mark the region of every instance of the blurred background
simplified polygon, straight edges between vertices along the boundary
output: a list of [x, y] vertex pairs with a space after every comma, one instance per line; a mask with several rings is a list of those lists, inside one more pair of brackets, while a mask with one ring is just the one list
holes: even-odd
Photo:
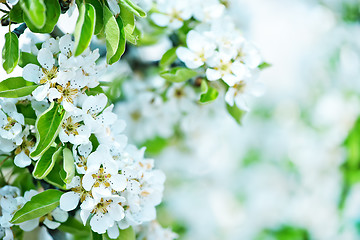
[[[173, 137], [152, 140], [143, 133], [150, 132], [147, 136], [157, 136], [150, 131], [158, 128], [163, 131], [176, 120], [168, 119], [166, 114], [179, 105], [157, 107], [157, 111], [164, 112], [163, 117], [136, 123], [137, 117], [129, 113], [137, 107], [146, 112], [145, 104], [139, 100], [119, 101], [114, 106], [120, 117], [126, 119], [129, 142], [147, 146], [149, 155], [156, 160], [156, 166], [164, 171], [167, 177], [163, 203], [158, 208], [158, 221], [165, 227], [172, 228], [182, 240], [206, 239], [211, 240], [340, 240], [360, 240], [360, 124], [358, 120], [360, 103], [360, 1], [356, 0], [233, 0], [229, 2], [230, 12], [246, 38], [255, 43], [266, 61], [273, 65], [260, 73], [259, 78], [267, 87], [265, 95], [250, 102], [251, 111], [246, 114], [240, 127], [227, 113], [221, 96], [212, 104], [191, 106], [191, 110], [177, 121], [182, 134], [162, 133]], [[142, 74], [137, 73], [131, 83], [121, 83], [129, 99], [144, 87]], [[110, 67], [103, 80], [113, 81], [129, 72], [128, 66], [120, 61], [118, 65]], [[165, 39], [161, 46], [143, 47], [137, 50], [148, 61], [159, 60], [162, 54], [158, 56], [150, 54], [155, 50], [163, 53], [168, 47]], [[76, 11], [70, 19], [63, 15], [62, 31], [71, 33], [77, 17]], [[153, 89], [162, 84], [159, 77], [154, 76], [149, 80]], [[16, 69], [11, 76], [19, 76], [22, 69]], [[5, 78], [5, 72], [0, 68], [1, 79]], [[2, 36], [7, 29], [0, 29]], [[1, 46], [5, 39], [0, 39]]]

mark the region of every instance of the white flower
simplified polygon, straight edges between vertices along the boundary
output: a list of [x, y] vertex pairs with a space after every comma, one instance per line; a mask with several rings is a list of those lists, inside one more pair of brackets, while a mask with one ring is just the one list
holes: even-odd
[[61, 131], [60, 129], [59, 136], [61, 142], [66, 143], [64, 142], [69, 142], [76, 145], [87, 143], [89, 142], [89, 138], [91, 134], [91, 131], [89, 127], [85, 125], [80, 123], [83, 119], [82, 114], [78, 114], [74, 112], [73, 114], [69, 114], [69, 116], [63, 121]]
[[173, 240], [178, 238], [178, 235], [171, 231], [171, 229], [167, 229], [163, 228], [162, 227], [157, 221], [150, 221], [152, 222], [142, 225], [144, 226], [139, 227], [140, 232], [138, 240], [160, 240], [158, 239], [165, 240]]
[[188, 68], [194, 69], [199, 67], [203, 65], [214, 53], [216, 45], [210, 41], [205, 37], [199, 33], [193, 30], [191, 30], [187, 35], [187, 48], [183, 47], [179, 47], [176, 51], [177, 56], [185, 63]]
[[99, 145], [96, 151], [90, 154], [87, 160], [87, 170], [82, 180], [82, 184], [85, 190], [89, 191], [93, 188], [98, 188], [104, 195], [111, 193], [111, 190], [117, 191], [121, 191], [125, 189], [126, 185], [126, 178], [118, 173], [118, 168], [116, 163], [113, 159], [111, 155], [108, 147], [104, 145]]
[[58, 69], [55, 65], [55, 60], [53, 57], [53, 53], [48, 48], [43, 48], [39, 50], [37, 58], [39, 63], [40, 63], [41, 67], [34, 64], [28, 64], [24, 67], [23, 72], [23, 77], [25, 80], [33, 82], [37, 84], [42, 84], [34, 90], [33, 93], [34, 98], [38, 101], [41, 101], [48, 95], [50, 87], [54, 85], [57, 81]]
[[14, 142], [18, 145], [21, 144], [22, 140], [22, 126], [24, 126], [24, 117], [22, 114], [18, 113], [16, 107], [14, 103], [9, 101], [1, 101], [0, 104], [0, 136], [3, 138], [10, 140]]
[[264, 90], [264, 85], [258, 81], [242, 80], [234, 85], [234, 86], [229, 88], [225, 96], [225, 99], [228, 104], [232, 106], [234, 105], [234, 103], [241, 109], [247, 111], [249, 110], [247, 103], [248, 99], [252, 96], [259, 96], [263, 94]]
[[98, 94], [100, 95], [93, 96], [89, 96], [84, 102], [82, 106], [82, 108], [84, 112], [84, 119], [85, 125], [87, 125], [94, 132], [100, 131], [101, 130], [115, 122], [117, 118], [116, 114], [112, 113], [111, 111], [113, 107], [113, 106], [106, 107], [108, 100], [105, 94]]
[[192, 12], [190, 3], [186, 0], [181, 0], [183, 1], [163, 1], [157, 4], [157, 8], [160, 13], [154, 13], [151, 15], [151, 19], [159, 26], [163, 27], [167, 26], [172, 29], [176, 29], [180, 28], [183, 24], [183, 21], [190, 19]]
[[36, 143], [32, 140], [34, 139], [28, 139], [29, 131], [29, 127], [28, 127], [24, 130], [23, 135], [22, 142], [16, 149], [14, 153], [15, 153], [14, 164], [19, 167], [23, 168], [30, 165], [31, 164], [31, 160], [29, 156], [29, 155], [33, 148], [35, 144]]
[[71, 184], [67, 184], [67, 189], [71, 189], [71, 191], [65, 193], [61, 196], [60, 201], [60, 208], [65, 211], [70, 211], [76, 208], [79, 202], [83, 202], [89, 197], [91, 197], [91, 192], [87, 191], [82, 187], [80, 178], [79, 176], [75, 176], [70, 183]]
[[222, 4], [217, 0], [209, 0], [205, 1], [201, 0], [199, 0], [194, 3], [192, 7], [194, 8], [193, 13], [195, 19], [201, 22], [207, 22], [218, 18], [222, 16], [225, 10], [225, 6]]
[[250, 73], [248, 69], [245, 65], [238, 61], [233, 61], [229, 55], [225, 54], [216, 54], [212, 59], [208, 61], [208, 65], [213, 68], [208, 68], [206, 71], [206, 77], [211, 81], [221, 79], [225, 82], [230, 86], [233, 86], [237, 82], [249, 76]]
[[262, 61], [262, 58], [259, 51], [254, 45], [244, 41], [244, 42], [240, 44], [239, 48], [237, 50], [237, 54], [236, 59], [245, 64], [248, 68], [253, 69], [254, 69], [260, 65]]
[[94, 198], [87, 198], [81, 205], [81, 210], [80, 215], [82, 220], [85, 226], [87, 220], [92, 212], [93, 215], [90, 221], [90, 225], [92, 230], [97, 233], [101, 234], [105, 233], [107, 229], [114, 225], [115, 221], [119, 221], [124, 218], [124, 210], [120, 204], [125, 201], [125, 198], [117, 195], [104, 196], [100, 194], [95, 191], [93, 191]]
[[76, 165], [77, 172], [84, 175], [87, 169], [87, 160], [92, 150], [92, 144], [90, 141], [87, 143], [78, 145], [74, 145], [73, 148], [73, 153]]

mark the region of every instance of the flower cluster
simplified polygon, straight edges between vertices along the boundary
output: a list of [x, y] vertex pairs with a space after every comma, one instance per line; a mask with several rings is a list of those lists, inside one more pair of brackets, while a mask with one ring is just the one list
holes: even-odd
[[[24, 193], [24, 197], [20, 195], [20, 190], [16, 187], [6, 185], [0, 189], [0, 208], [2, 215], [0, 218], [0, 238], [7, 240], [13, 239], [13, 233], [11, 228], [14, 224], [10, 222], [16, 211], [20, 209], [26, 202], [30, 201], [32, 197], [39, 193], [35, 190], [31, 190]], [[49, 234], [46, 229], [55, 229], [59, 227], [61, 223], [65, 222], [68, 218], [68, 213], [64, 211], [57, 207], [49, 213], [41, 217], [36, 218], [17, 224], [21, 230], [26, 231], [32, 231], [39, 226], [39, 222], [47, 228], [41, 226], [40, 233], [43, 236], [48, 236]]]
[[[38, 85], [31, 96], [9, 100], [0, 99], [0, 132], [1, 150], [9, 156], [15, 155], [14, 161], [17, 166], [23, 168], [40, 159], [30, 157], [36, 147], [35, 140], [39, 141], [38, 135], [35, 139], [36, 124], [26, 122], [23, 114], [19, 113], [22, 105], [28, 108], [32, 108], [34, 116], [45, 114], [50, 102], [54, 102], [65, 115], [58, 129], [58, 138], [54, 142], [58, 149], [66, 148], [71, 150], [75, 172], [73, 177], [67, 181], [63, 179], [66, 184], [66, 192], [60, 197], [60, 206], [45, 216], [20, 223], [19, 227], [25, 231], [31, 231], [41, 223], [50, 229], [55, 229], [68, 218], [68, 211], [80, 208], [80, 217], [85, 226], [89, 220], [92, 231], [102, 234], [107, 233], [110, 238], [114, 239], [118, 237], [120, 229], [124, 229], [154, 220], [156, 216], [155, 206], [161, 203], [165, 177], [161, 171], [153, 169], [155, 161], [144, 157], [145, 147], [139, 150], [134, 146], [127, 144], [127, 138], [123, 133], [126, 124], [112, 112], [113, 108], [105, 94], [101, 91], [93, 94], [89, 94], [91, 88], [98, 86], [98, 76], [102, 68], [95, 63], [99, 56], [98, 50], [92, 51], [88, 50], [79, 56], [74, 56], [73, 52], [74, 44], [69, 34], [57, 39], [50, 38], [43, 43], [37, 54], [37, 60], [39, 64], [27, 64], [23, 70], [23, 78]], [[11, 220], [15, 212], [23, 206], [37, 191], [33, 190], [25, 193], [25, 197], [19, 197], [19, 189], [5, 189], [0, 195], [5, 196], [1, 201], [6, 202], [2, 210], [1, 233], [11, 236]]]
[[247, 104], [251, 96], [258, 96], [262, 94], [264, 90], [264, 85], [260, 82], [255, 80], [260, 66], [263, 62], [261, 55], [255, 46], [244, 38], [239, 30], [236, 26], [234, 20], [227, 13], [227, 4], [222, 1], [215, 0], [207, 1], [173, 1], [163, 1], [156, 1], [154, 13], [151, 14], [151, 18], [156, 25], [163, 27], [167, 27], [171, 29], [190, 29], [183, 32], [186, 34], [186, 43], [180, 44], [176, 51], [177, 57], [190, 69], [202, 70], [207, 80], [214, 81], [221, 79], [226, 84], [227, 92], [225, 97], [225, 101], [232, 106], [236, 104], [238, 108], [246, 111], [250, 110]]

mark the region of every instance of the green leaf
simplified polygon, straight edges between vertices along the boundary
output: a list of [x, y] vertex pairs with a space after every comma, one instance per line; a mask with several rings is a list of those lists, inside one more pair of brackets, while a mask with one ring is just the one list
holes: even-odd
[[6, 79], [0, 82], [0, 97], [11, 98], [17, 98], [26, 96], [31, 94], [38, 86], [39, 85], [35, 85], [31, 82], [29, 82], [25, 80], [21, 77], [14, 77]]
[[109, 62], [109, 64], [112, 64], [118, 61], [121, 57], [125, 51], [126, 43], [125, 33], [123, 25], [123, 23], [120, 17], [116, 18], [116, 20], [118, 27], [120, 31], [120, 37], [117, 50], [115, 54], [111, 58]]
[[118, 240], [135, 240], [135, 233], [132, 227], [129, 227], [129, 228], [122, 230], [120, 230], [120, 234], [119, 235]]
[[217, 89], [212, 87], [208, 87], [208, 88], [207, 92], [202, 94], [200, 97], [200, 102], [202, 103], [206, 103], [214, 100], [218, 97], [219, 93]]
[[31, 63], [36, 65], [40, 66], [40, 65], [37, 59], [37, 55], [36, 57], [34, 54], [26, 52], [20, 52], [20, 58], [18, 64], [21, 68], [24, 68], [26, 65]]
[[119, 45], [120, 37], [120, 30], [117, 22], [111, 11], [107, 8], [109, 7], [104, 6], [103, 9], [103, 16], [104, 20], [105, 32], [106, 43], [107, 53], [106, 57], [107, 63], [109, 63], [112, 57], [115, 55]]
[[90, 235], [90, 228], [87, 226], [85, 226], [73, 217], [69, 217], [66, 222], [62, 223], [57, 229], [63, 232], [69, 233], [73, 235], [83, 236], [85, 237]]
[[161, 59], [159, 64], [160, 66], [160, 67], [164, 68], [169, 66], [173, 63], [174, 63], [177, 58], [176, 51], [177, 48], [172, 48], [165, 52]]
[[160, 76], [167, 80], [171, 82], [183, 82], [188, 80], [196, 76], [197, 74], [197, 72], [193, 70], [186, 68], [181, 67], [177, 67], [172, 69], [163, 71], [160, 72]]
[[208, 84], [207, 81], [203, 79], [201, 82], [200, 88], [200, 92], [202, 93], [206, 93], [207, 92], [209, 87], [208, 88]]
[[154, 155], [158, 155], [164, 148], [168, 146], [169, 142], [168, 139], [163, 138], [159, 137], [154, 137], [156, 138], [148, 140], [141, 145], [146, 147], [146, 152], [149, 154]]
[[236, 122], [241, 125], [242, 124], [242, 120], [246, 112], [238, 108], [235, 104], [235, 102], [233, 106], [232, 106], [228, 104], [226, 104], [226, 106], [227, 110]]
[[10, 16], [10, 20], [13, 22], [19, 23], [23, 22], [23, 11], [20, 5], [20, 3], [17, 4], [11, 8], [9, 15]]
[[140, 7], [135, 4], [130, 0], [120, 0], [120, 4], [125, 7], [139, 17], [146, 17], [146, 12], [143, 11]]
[[44, 216], [45, 215], [53, 210], [59, 205], [59, 201], [62, 194], [63, 194], [61, 191], [53, 189], [49, 189], [36, 195], [31, 198], [31, 200], [26, 203], [25, 204], [21, 209], [17, 211], [11, 221], [11, 223], [16, 224], [18, 224], [35, 218]]
[[64, 180], [64, 182], [69, 184], [73, 178], [75, 174], [75, 171], [74, 158], [71, 150], [67, 148], [66, 147], [63, 151], [63, 167], [66, 174], [66, 176]]
[[45, 13], [47, 5], [46, 4], [43, 0], [20, 0], [20, 5], [22, 8], [25, 14], [24, 13], [24, 18], [27, 19], [27, 25], [29, 23], [37, 28], [41, 28], [44, 26], [47, 19]]
[[[31, 19], [25, 14], [24, 16], [24, 20], [28, 27], [32, 32], [39, 33], [51, 33], [53, 30], [58, 21], [61, 11], [60, 5], [58, 1], [59, 0], [46, 0], [44, 1], [46, 9], [45, 13], [46, 15], [46, 20], [44, 25], [40, 27], [39, 26], [32, 23]], [[40, 1], [38, 0], [37, 0], [35, 1]]]
[[95, 8], [96, 17], [95, 18], [95, 27], [94, 34], [96, 35], [100, 33], [103, 29], [104, 26], [103, 21], [103, 6], [101, 1], [97, 0], [87, 0], [84, 2], [89, 3]]
[[4, 70], [8, 73], [8, 74], [12, 72], [16, 66], [19, 60], [20, 55], [19, 44], [18, 38], [16, 34], [11, 32], [9, 32], [5, 34], [5, 44], [2, 51], [2, 62]]
[[96, 17], [94, 8], [91, 4], [87, 3], [86, 4], [82, 4], [79, 11], [79, 15], [77, 21], [74, 34], [75, 38], [75, 47], [74, 45], [75, 52], [75, 56], [79, 56], [89, 45], [95, 29], [95, 21]]
[[33, 158], [36, 158], [42, 155], [50, 146], [55, 140], [61, 128], [61, 125], [65, 117], [65, 111], [61, 105], [52, 102], [49, 108], [43, 113], [39, 116], [37, 120], [35, 125], [36, 131], [36, 143], [35, 150], [29, 155]]
[[271, 64], [266, 62], [263, 62], [257, 67], [261, 70], [268, 68], [272, 66]]
[[62, 167], [61, 160], [58, 159], [62, 159], [62, 156], [57, 156], [58, 160], [56, 160], [54, 166], [52, 170], [44, 179], [47, 182], [61, 189], [66, 190], [66, 185], [65, 183], [60, 176], [60, 172], [63, 171], [64, 171]]
[[124, 27], [126, 35], [130, 34], [130, 35], [134, 32], [135, 26], [135, 18], [133, 13], [123, 6], [121, 4], [120, 9], [120, 16], [122, 20]]
[[36, 163], [33, 173], [34, 178], [38, 179], [42, 179], [46, 177], [50, 172], [54, 166], [57, 155], [61, 152], [62, 148], [59, 148], [57, 151], [55, 147], [50, 147], [41, 157]]

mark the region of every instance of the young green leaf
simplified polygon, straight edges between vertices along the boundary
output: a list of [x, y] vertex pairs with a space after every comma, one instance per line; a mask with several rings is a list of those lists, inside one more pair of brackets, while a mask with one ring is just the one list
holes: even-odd
[[14, 22], [19, 23], [23, 22], [23, 11], [20, 5], [20, 3], [19, 3], [15, 5], [11, 8], [9, 15], [11, 21]]
[[47, 182], [59, 188], [64, 190], [66, 189], [66, 185], [64, 181], [62, 179], [60, 175], [61, 171], [64, 171], [62, 167], [62, 164], [60, 164], [62, 160], [62, 156], [63, 155], [59, 154], [61, 156], [57, 156], [57, 160], [56, 160], [53, 168], [51, 172], [43, 179]]
[[232, 106], [228, 104], [226, 104], [226, 106], [227, 110], [236, 122], [241, 125], [242, 124], [242, 120], [246, 112], [238, 108], [235, 104]]
[[176, 51], [177, 48], [172, 48], [165, 52], [161, 59], [159, 65], [161, 66], [159, 67], [165, 68], [169, 66], [173, 63], [174, 63], [177, 58]]
[[107, 63], [109, 63], [112, 57], [115, 55], [119, 45], [120, 37], [120, 30], [118, 26], [118, 24], [115, 18], [112, 13], [107, 6], [103, 6], [103, 17], [105, 29], [105, 33], [106, 43], [107, 53], [106, 57]]
[[127, 39], [128, 37], [128, 36], [132, 35], [134, 31], [135, 27], [135, 18], [133, 13], [123, 6], [121, 4], [120, 9], [120, 16], [122, 20], [126, 37]]
[[160, 72], [160, 76], [167, 80], [171, 82], [183, 82], [188, 80], [196, 76], [197, 74], [197, 72], [193, 70], [186, 68], [181, 67], [177, 67], [172, 69], [163, 71]]
[[169, 143], [168, 139], [159, 137], [154, 137], [156, 138], [152, 139], [146, 141], [141, 145], [145, 147], [148, 154], [154, 155], [158, 155], [163, 149], [169, 145]]
[[82, 4], [79, 11], [79, 15], [77, 21], [74, 34], [75, 38], [75, 47], [74, 45], [75, 52], [75, 56], [77, 56], [81, 54], [89, 45], [95, 29], [95, 21], [96, 17], [95, 13], [95, 9], [91, 4], [87, 3], [86, 4]]
[[205, 103], [210, 102], [214, 100], [218, 97], [219, 93], [218, 90], [212, 87], [208, 87], [207, 92], [202, 94], [200, 97], [200, 101], [201, 103]]
[[41, 28], [44, 26], [47, 19], [45, 14], [46, 8], [46, 4], [45, 4], [43, 0], [20, 0], [20, 5], [22, 8], [25, 14], [24, 13], [24, 18], [26, 18], [28, 22], [29, 23], [37, 28]]
[[128, 9], [132, 12], [139, 17], [146, 17], [146, 12], [143, 11], [140, 7], [135, 4], [130, 0], [120, 0], [120, 4]]
[[31, 94], [38, 86], [39, 85], [34, 85], [34, 83], [26, 81], [21, 77], [13, 77], [4, 80], [0, 82], [0, 97], [11, 98], [17, 98], [26, 96]]
[[94, 7], [96, 15], [95, 19], [95, 27], [94, 34], [96, 35], [100, 33], [103, 29], [104, 26], [103, 21], [103, 8], [102, 1], [96, 0], [87, 0], [84, 2], [89, 3]]
[[65, 177], [64, 182], [69, 184], [73, 178], [75, 174], [75, 171], [74, 158], [71, 150], [67, 148], [66, 147], [63, 151], [63, 167], [66, 174]]
[[36, 57], [34, 54], [26, 52], [20, 52], [20, 58], [18, 64], [21, 68], [23, 68], [28, 64], [30, 63], [40, 66], [40, 65], [37, 59], [37, 55]]
[[42, 155], [50, 146], [54, 141], [60, 131], [61, 125], [65, 117], [65, 112], [61, 105], [57, 104], [53, 102], [47, 110], [39, 116], [37, 120], [35, 125], [36, 131], [36, 143], [35, 150], [29, 155], [33, 158], [36, 158]]
[[40, 27], [32, 22], [26, 14], [24, 16], [24, 20], [28, 27], [32, 32], [39, 33], [51, 33], [56, 25], [60, 15], [61, 11], [60, 5], [58, 0], [46, 0], [44, 2], [46, 9], [45, 13], [46, 15], [46, 19], [45, 24]]
[[11, 32], [9, 32], [5, 34], [5, 44], [2, 51], [2, 62], [4, 70], [8, 73], [8, 74], [12, 72], [16, 66], [19, 60], [20, 55], [19, 44], [18, 38], [16, 34]]
[[36, 195], [31, 198], [31, 200], [26, 203], [25, 204], [21, 209], [17, 211], [11, 221], [11, 223], [16, 224], [17, 224], [36, 218], [41, 217], [45, 215], [50, 212], [58, 206], [60, 198], [63, 193], [61, 191], [53, 189], [49, 189]]
[[126, 43], [125, 33], [123, 25], [123, 23], [120, 17], [116, 18], [116, 20], [118, 27], [120, 31], [120, 39], [118, 45], [117, 51], [115, 52], [114, 57], [113, 55], [109, 61], [109, 64], [112, 64], [118, 61], [121, 57], [125, 51]]
[[36, 163], [33, 173], [34, 178], [38, 179], [42, 179], [46, 177], [50, 172], [54, 166], [56, 158], [56, 155], [60, 153], [58, 152], [61, 152], [62, 148], [59, 148], [57, 151], [55, 147], [50, 147], [41, 157]]
[[257, 67], [261, 70], [268, 68], [272, 66], [271, 64], [266, 62], [263, 62]]

